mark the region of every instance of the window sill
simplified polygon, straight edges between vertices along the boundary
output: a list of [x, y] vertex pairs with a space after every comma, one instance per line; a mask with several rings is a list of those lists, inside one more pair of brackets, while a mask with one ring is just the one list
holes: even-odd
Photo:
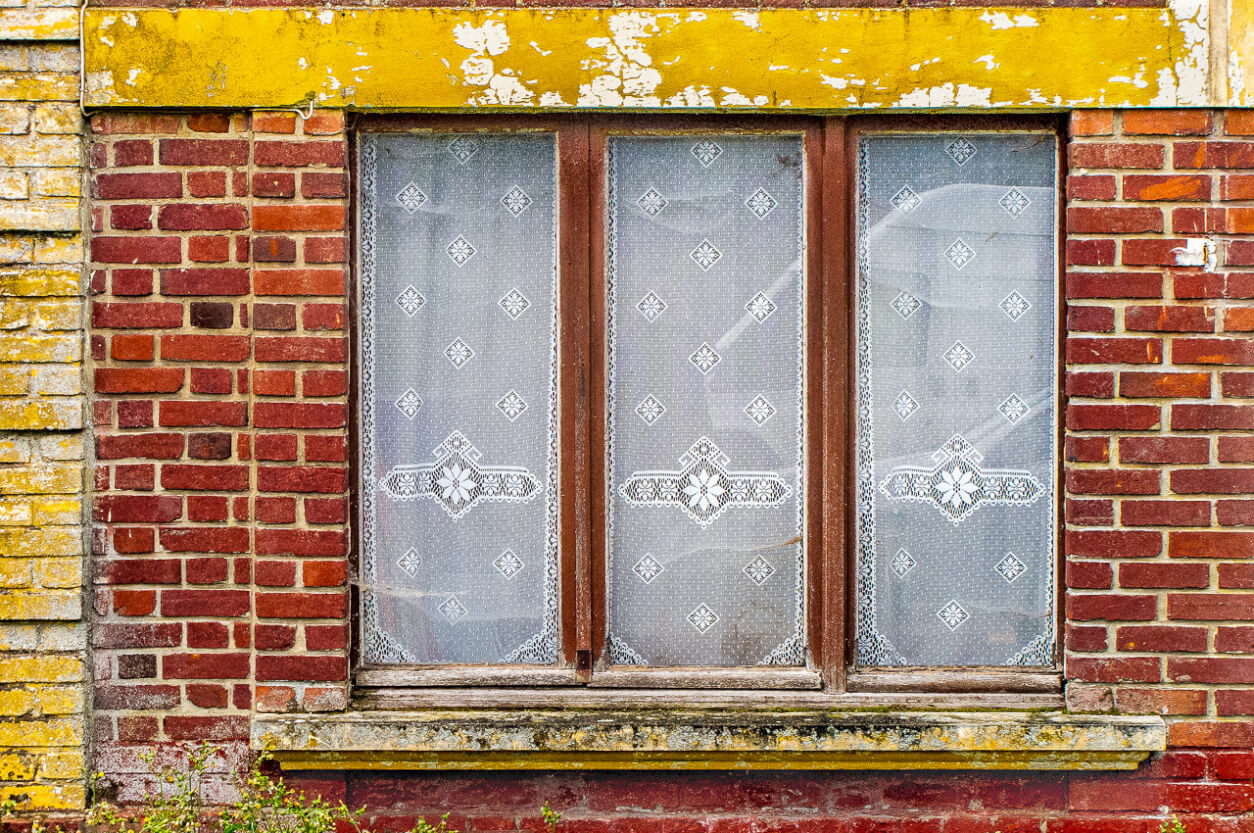
[[651, 709], [624, 711], [567, 708], [562, 710], [439, 709], [363, 712], [332, 715], [256, 715], [251, 733], [254, 747], [270, 746], [277, 761], [288, 769], [547, 770], [572, 769], [642, 770], [793, 769], [909, 769], [1132, 770], [1150, 754], [1165, 749], [1166, 724], [1157, 716], [1072, 715], [1060, 712], [929, 712], [841, 711], [826, 709], [737, 709], [705, 710]]

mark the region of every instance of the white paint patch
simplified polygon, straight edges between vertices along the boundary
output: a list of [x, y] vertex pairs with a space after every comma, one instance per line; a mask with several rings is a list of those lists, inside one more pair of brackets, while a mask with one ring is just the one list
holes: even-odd
[[[603, 51], [604, 57], [585, 60], [582, 65], [586, 70], [603, 72], [588, 83], [580, 85], [578, 107], [660, 106], [661, 101], [656, 92], [662, 81], [661, 72], [653, 66], [653, 60], [642, 41], [659, 32], [659, 19], [677, 21], [676, 15], [661, 15], [643, 12], [628, 12], [613, 14], [608, 21], [611, 36], [589, 38], [586, 42], [589, 47]], [[689, 19], [698, 19], [689, 14]]]
[[966, 107], [991, 107], [991, 88], [960, 84], [956, 86], [951, 82], [943, 85], [917, 89], [902, 95], [891, 107], [912, 107], [929, 108], [955, 106]]
[[568, 107], [572, 106], [562, 98], [561, 93], [550, 91], [541, 94], [540, 99], [540, 105], [546, 107]]
[[1164, 69], [1159, 72], [1159, 93], [1151, 102], [1151, 106], [1192, 106], [1209, 104], [1209, 0], [1168, 0], [1168, 9], [1164, 11], [1164, 17], [1170, 12], [1169, 26], [1173, 21], [1183, 37], [1184, 48], [1172, 71]]
[[142, 70], [139, 68], [133, 68], [129, 71], [126, 82], [129, 86], [135, 86], [135, 81]]
[[665, 104], [670, 107], [696, 108], [701, 107], [714, 107], [716, 103], [708, 87], [703, 86], [699, 89], [690, 84], [682, 91], [667, 98]]
[[1232, 50], [1229, 55], [1227, 74], [1229, 99], [1228, 103], [1232, 106], [1251, 106], [1253, 97], [1245, 95], [1245, 72], [1241, 56], [1239, 52]]
[[974, 59], [973, 63], [979, 63], [984, 62], [986, 70], [991, 71], [995, 70], [999, 65], [995, 60], [993, 55], [989, 54], [985, 54]]
[[307, 61], [305, 57], [300, 57], [298, 60], [298, 65], [302, 70], [307, 68]]
[[1019, 14], [1012, 18], [1009, 14], [1002, 12], [994, 12], [988, 11], [980, 16], [980, 20], [988, 23], [993, 30], [1007, 29], [1021, 27], [1037, 27], [1039, 23], [1037, 19], [1026, 13]]
[[752, 99], [740, 93], [733, 88], [727, 87], [723, 87], [724, 95], [720, 103], [722, 107], [739, 106], [743, 107], [748, 106], [763, 107], [767, 105], [769, 101], [768, 95], [758, 95]]
[[531, 41], [529, 44], [535, 51], [542, 55], [547, 56], [552, 54], [552, 50], [545, 50], [540, 47], [536, 41]]
[[317, 13], [317, 18], [322, 25], [330, 25], [334, 20], [334, 12], [330, 10], [323, 10]]
[[787, 65], [768, 64], [768, 71], [785, 71], [791, 68]]
[[760, 31], [760, 17], [757, 11], [737, 11], [733, 13], [733, 18], [754, 31]]
[[136, 28], [138, 25], [138, 18], [133, 12], [127, 12], [122, 15], [122, 21], [132, 28]]
[[1148, 87], [1149, 83], [1144, 76], [1144, 69], [1142, 68], [1134, 77], [1124, 76], [1113, 76], [1108, 79], [1110, 83], [1128, 84], [1140, 89]]
[[510, 42], [507, 30], [503, 22], [496, 20], [487, 20], [482, 26], [476, 27], [466, 22], [459, 23], [453, 28], [454, 42], [475, 53], [486, 53], [493, 56], [502, 54], [509, 48]]
[[468, 85], [482, 88], [467, 101], [472, 105], [502, 105], [523, 106], [532, 104], [536, 94], [514, 75], [514, 71], [508, 68], [497, 70], [493, 57], [503, 55], [510, 47], [510, 38], [505, 24], [498, 20], [487, 20], [480, 27], [464, 21], [453, 28], [454, 42], [473, 53], [461, 62], [462, 81]]

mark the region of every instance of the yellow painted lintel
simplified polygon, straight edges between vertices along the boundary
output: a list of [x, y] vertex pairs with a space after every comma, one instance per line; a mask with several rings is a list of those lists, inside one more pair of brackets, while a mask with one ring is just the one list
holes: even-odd
[[321, 107], [367, 110], [570, 109], [626, 109], [832, 111], [850, 109], [1055, 109], [1077, 107], [1205, 106], [1209, 103], [1206, 4], [1173, 2], [1170, 8], [955, 8], [738, 11], [729, 9], [446, 9], [442, 8], [88, 9], [84, 27], [87, 107], [286, 107], [315, 101]]

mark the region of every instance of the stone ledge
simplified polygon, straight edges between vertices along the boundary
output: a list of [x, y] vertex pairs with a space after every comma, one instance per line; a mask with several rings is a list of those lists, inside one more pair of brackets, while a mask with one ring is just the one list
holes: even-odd
[[77, 8], [44, 8], [40, 9], [7, 9], [0, 11], [0, 41], [77, 41], [79, 33], [79, 13]]
[[817, 710], [665, 710], [615, 711], [569, 709], [561, 710], [445, 710], [366, 712], [331, 715], [256, 715], [251, 729], [254, 748], [270, 747], [283, 767], [294, 769], [936, 769], [1089, 770], [1135, 769], [1148, 755], [1166, 748], [1166, 724], [1157, 716], [1072, 715], [1059, 712], [860, 712]]

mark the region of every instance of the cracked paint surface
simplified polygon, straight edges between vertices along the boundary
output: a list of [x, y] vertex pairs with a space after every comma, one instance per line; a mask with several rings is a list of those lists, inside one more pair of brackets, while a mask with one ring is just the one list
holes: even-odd
[[1055, 108], [1206, 105], [1208, 101], [1208, 28], [1206, 0], [1171, 0], [1170, 8], [915, 9], [775, 10], [449, 9], [87, 9], [85, 33], [87, 106], [232, 107], [295, 106], [313, 101], [324, 108], [456, 110], [476, 108], [683, 109]]

